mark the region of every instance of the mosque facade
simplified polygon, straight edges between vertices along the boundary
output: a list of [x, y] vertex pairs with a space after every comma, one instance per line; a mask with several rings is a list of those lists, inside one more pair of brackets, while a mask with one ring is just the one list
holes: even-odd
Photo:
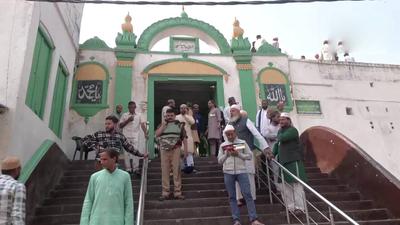
[[[21, 157], [25, 166], [32, 167], [48, 145], [57, 144], [71, 160], [75, 147], [73, 136], [84, 136], [104, 128], [104, 118], [114, 113], [115, 105], [122, 104], [127, 111], [127, 103], [132, 100], [139, 106], [137, 111], [144, 114], [149, 122], [149, 150], [154, 146], [154, 131], [160, 121], [160, 110], [169, 98], [174, 98], [178, 104], [187, 102], [198, 103], [206, 115], [208, 99], [214, 99], [219, 107], [224, 108], [232, 95], [247, 112], [250, 119], [255, 120], [257, 109], [263, 99], [267, 99], [272, 108], [280, 101], [285, 103], [284, 111], [289, 112], [303, 139], [313, 147], [337, 156], [333, 159], [320, 154], [322, 166], [328, 173], [352, 149], [358, 151], [374, 163], [386, 174], [396, 180], [400, 180], [400, 168], [396, 165], [400, 158], [400, 121], [398, 115], [400, 111], [400, 65], [393, 65], [350, 62], [340, 62], [293, 59], [265, 41], [255, 52], [250, 51], [252, 46], [238, 20], [233, 21], [233, 35], [228, 39], [211, 24], [192, 18], [183, 11], [181, 15], [154, 22], [139, 35], [135, 33], [132, 18], [128, 15], [115, 39], [116, 47], [111, 49], [100, 37], [94, 37], [78, 45], [82, 7], [61, 3], [40, 3], [16, 1], [6, 15], [1, 14], [1, 23], [12, 36], [4, 38], [0, 45], [11, 54], [2, 56], [0, 68], [7, 76], [0, 76], [0, 102], [3, 108], [0, 117], [2, 134], [0, 138], [0, 157], [11, 154]], [[153, 47], [166, 37], [169, 41], [169, 51], [153, 51]], [[200, 47], [200, 41], [215, 49], [217, 53], [203, 53]], [[226, 21], [227, 26], [232, 26], [232, 21]]]

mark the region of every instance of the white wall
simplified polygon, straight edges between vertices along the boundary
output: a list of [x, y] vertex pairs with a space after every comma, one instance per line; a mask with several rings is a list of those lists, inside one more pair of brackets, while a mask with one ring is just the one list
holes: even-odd
[[[8, 154], [12, 154], [20, 157], [24, 163], [31, 158], [32, 155], [46, 138], [58, 143], [63, 150], [67, 149], [68, 137], [66, 130], [68, 120], [64, 120], [64, 127], [62, 141], [48, 128], [55, 82], [59, 60], [63, 59], [70, 74], [66, 103], [66, 109], [69, 105], [70, 93], [77, 49], [77, 38], [73, 38], [74, 34], [79, 33], [80, 17], [78, 21], [72, 21], [77, 17], [67, 17], [62, 15], [67, 14], [69, 10], [74, 10], [68, 14], [81, 15], [82, 15], [82, 7], [63, 8], [62, 14], [60, 9], [56, 4], [50, 3], [28, 2], [21, 0], [13, 1], [9, 1], [0, 7], [8, 7], [11, 13], [6, 16], [7, 20], [18, 22], [14, 27], [14, 30], [8, 33], [3, 33], [11, 36], [10, 40], [4, 44], [9, 45], [12, 50], [10, 55], [5, 58], [10, 61], [10, 66], [6, 69], [7, 73], [14, 83], [7, 82], [7, 89], [14, 91], [11, 93], [7, 93], [8, 97], [7, 105], [10, 107], [9, 116], [9, 125], [7, 132], [1, 132], [10, 135], [10, 139], [6, 140], [0, 140], [0, 146], [6, 146], [2, 151], [3, 155]], [[30, 108], [25, 105], [25, 100], [31, 68], [33, 54], [39, 22], [45, 27], [54, 43], [55, 47], [52, 57], [52, 63], [50, 69], [50, 75], [44, 115], [42, 120], [32, 112]], [[67, 28], [66, 24], [72, 23], [76, 23], [75, 27]], [[68, 110], [66, 110], [63, 118], [69, 118]], [[0, 35], [3, 39], [4, 35]], [[4, 42], [0, 42], [2, 46]], [[1, 127], [3, 131], [3, 123]]]
[[[319, 116], [296, 115], [296, 124], [301, 132], [312, 126], [325, 126], [333, 129], [343, 134], [354, 142], [398, 179], [400, 179], [400, 168], [398, 164], [400, 157], [400, 122], [398, 118], [400, 111], [400, 82], [400, 66], [354, 63], [350, 64], [344, 63], [318, 63], [314, 61], [303, 61], [291, 60], [289, 69], [294, 89], [293, 94], [295, 99], [319, 100], [323, 114]], [[346, 115], [346, 107], [352, 107], [354, 115]]]
[[26, 44], [29, 40], [29, 36], [28, 35], [31, 24], [31, 20], [33, 12], [33, 2], [13, 1], [2, 1], [0, 4], [0, 28], [2, 32], [0, 35], [0, 47], [3, 51], [0, 55], [0, 102], [9, 108], [8, 112], [4, 114], [0, 114], [0, 158], [5, 157], [10, 145], [10, 140], [13, 136], [11, 131], [16, 112], [19, 88], [21, 81], [21, 75], [23, 71], [23, 68], [25, 53], [27, 49]]

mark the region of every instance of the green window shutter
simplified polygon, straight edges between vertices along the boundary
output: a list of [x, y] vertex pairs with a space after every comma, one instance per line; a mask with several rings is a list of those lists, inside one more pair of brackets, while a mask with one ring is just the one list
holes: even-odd
[[33, 110], [34, 91], [35, 89], [36, 79], [37, 75], [38, 61], [40, 53], [41, 46], [43, 42], [43, 37], [38, 33], [36, 40], [31, 69], [31, 72], [29, 80], [27, 93], [25, 102], [27, 106], [28, 106]]
[[66, 72], [61, 64], [59, 64], [57, 73], [56, 82], [54, 88], [52, 107], [51, 111], [49, 127], [60, 139], [62, 136], [62, 132], [64, 119], [64, 115], [66, 102], [66, 95], [68, 83], [68, 76]]
[[53, 49], [52, 45], [48, 41], [44, 36], [40, 28], [37, 35], [33, 57], [31, 72], [29, 80], [28, 89], [26, 99], [26, 105], [30, 107], [33, 111], [36, 114], [42, 119], [43, 117], [46, 101], [48, 85], [50, 68]]

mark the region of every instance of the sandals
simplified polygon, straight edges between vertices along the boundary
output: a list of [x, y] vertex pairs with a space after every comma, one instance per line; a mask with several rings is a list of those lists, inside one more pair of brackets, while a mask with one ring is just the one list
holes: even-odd
[[233, 225], [241, 225], [240, 221], [236, 220]]
[[183, 195], [180, 195], [173, 197], [177, 200], [185, 200], [185, 197]]
[[257, 220], [255, 220], [251, 222], [251, 225], [266, 225], [262, 223]]

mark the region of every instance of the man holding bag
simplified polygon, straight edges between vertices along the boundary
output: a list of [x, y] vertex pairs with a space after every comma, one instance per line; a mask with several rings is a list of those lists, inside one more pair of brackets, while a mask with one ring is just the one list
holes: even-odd
[[156, 135], [159, 139], [160, 152], [161, 160], [162, 182], [162, 194], [159, 200], [162, 201], [170, 198], [170, 173], [172, 168], [174, 187], [174, 193], [173, 195], [175, 199], [185, 200], [181, 190], [181, 177], [180, 162], [181, 148], [183, 147], [185, 158], [188, 154], [187, 143], [187, 138], [185, 130], [181, 123], [175, 119], [175, 114], [172, 109], [168, 109], [165, 114], [164, 120], [163, 121], [156, 131]]

